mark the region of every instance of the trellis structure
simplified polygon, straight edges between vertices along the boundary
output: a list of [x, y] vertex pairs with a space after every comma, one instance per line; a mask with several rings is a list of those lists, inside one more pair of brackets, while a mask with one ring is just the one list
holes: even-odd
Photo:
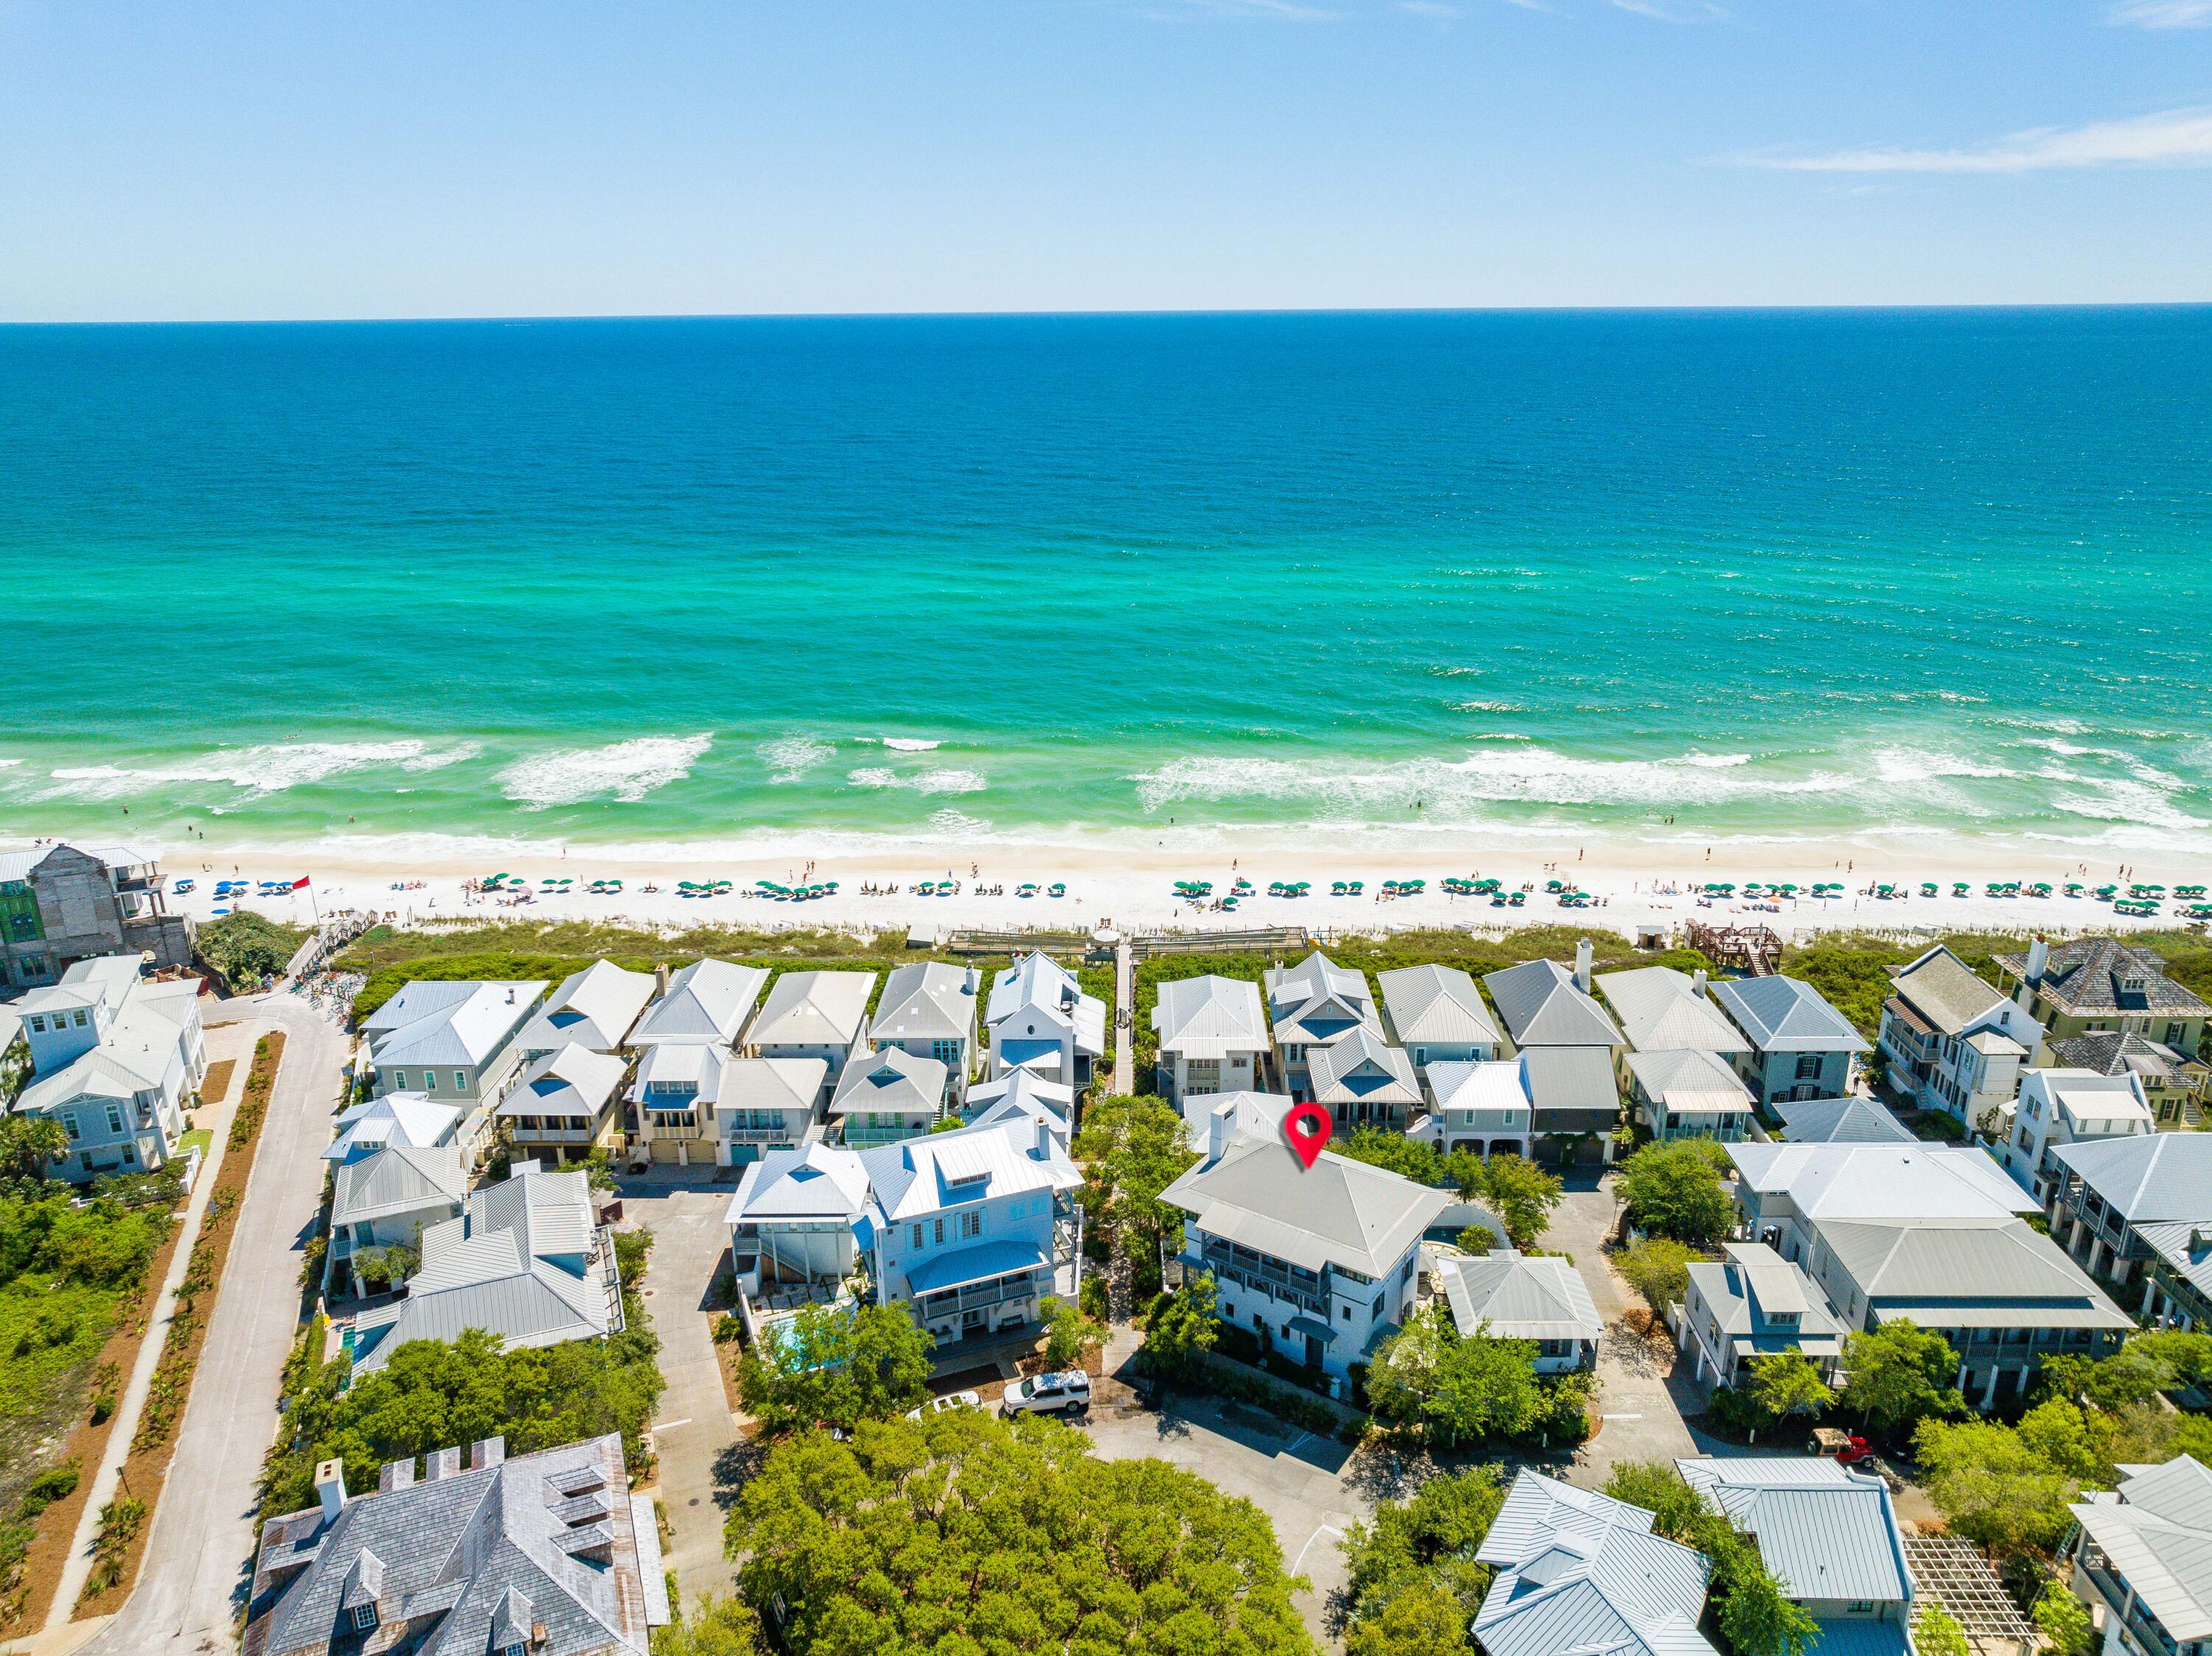
[[2022, 1616], [1979, 1547], [1959, 1537], [1904, 1535], [1902, 1538], [1907, 1564], [1919, 1598], [1938, 1604], [1959, 1623], [1969, 1642], [1984, 1656], [2033, 1656], [2039, 1642], [2038, 1630]]
[[1781, 938], [1770, 928], [1757, 925], [1713, 926], [1691, 920], [1686, 927], [1688, 946], [1703, 953], [1718, 967], [1755, 977], [1771, 975], [1778, 972], [1784, 947]]

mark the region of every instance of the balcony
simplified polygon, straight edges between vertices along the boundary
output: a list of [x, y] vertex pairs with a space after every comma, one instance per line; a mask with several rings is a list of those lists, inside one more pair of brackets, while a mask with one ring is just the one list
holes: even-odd
[[799, 1130], [787, 1125], [772, 1127], [744, 1127], [725, 1126], [720, 1135], [725, 1141], [732, 1144], [762, 1145], [797, 1143]]
[[925, 1319], [933, 1319], [975, 1309], [984, 1309], [1051, 1292], [1052, 1283], [1049, 1274], [1040, 1269], [918, 1296], [914, 1303]]
[[1227, 1246], [1209, 1239], [1204, 1243], [1200, 1267], [1214, 1275], [1218, 1282], [1230, 1283], [1297, 1306], [1326, 1320], [1333, 1314], [1326, 1279], [1317, 1279], [1310, 1285], [1294, 1280], [1286, 1264], [1261, 1258], [1239, 1260]]
[[518, 1124], [513, 1129], [513, 1137], [519, 1143], [582, 1143], [590, 1142], [593, 1136], [590, 1126], [533, 1127]]

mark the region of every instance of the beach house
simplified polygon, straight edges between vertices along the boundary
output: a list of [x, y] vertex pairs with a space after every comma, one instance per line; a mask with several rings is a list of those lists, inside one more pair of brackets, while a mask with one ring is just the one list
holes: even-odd
[[516, 1042], [526, 1065], [571, 1045], [603, 1055], [620, 1052], [629, 1042], [630, 1033], [655, 993], [656, 980], [651, 974], [625, 970], [603, 959], [562, 980], [553, 990], [519, 1034]]
[[2027, 1071], [2014, 1108], [2007, 1113], [2010, 1130], [1995, 1151], [2014, 1180], [2046, 1207], [2063, 1174], [2052, 1153], [2060, 1146], [2090, 1140], [2153, 1134], [2158, 1127], [2141, 1082], [2131, 1074], [2107, 1077], [2086, 1071], [2041, 1068]]
[[476, 1190], [459, 1213], [421, 1231], [419, 1266], [407, 1279], [405, 1297], [362, 1313], [355, 1319], [354, 1374], [357, 1378], [381, 1368], [402, 1345], [416, 1339], [453, 1340], [466, 1328], [485, 1329], [507, 1349], [544, 1346], [618, 1333], [625, 1323], [612, 1232], [597, 1222], [585, 1172], [547, 1172], [527, 1161], [515, 1162], [507, 1180]]
[[1234, 1132], [1209, 1143], [1206, 1154], [1165, 1189], [1160, 1200], [1187, 1213], [1182, 1261], [1187, 1275], [1210, 1273], [1217, 1281], [1217, 1318], [1255, 1335], [1263, 1350], [1279, 1350], [1295, 1362], [1341, 1378], [1400, 1325], [1414, 1305], [1422, 1233], [1452, 1198], [1449, 1193], [1325, 1149], [1308, 1168], [1279, 1135]]
[[2053, 1067], [2085, 1070], [2104, 1076], [2134, 1076], [2138, 1081], [2161, 1131], [2203, 1126], [2202, 1103], [2212, 1071], [2201, 1059], [2183, 1053], [2142, 1035], [2110, 1031], [2047, 1040], [2042, 1052]]
[[903, 964], [889, 973], [868, 1032], [869, 1044], [878, 1052], [893, 1046], [915, 1058], [931, 1059], [945, 1066], [946, 1079], [945, 1103], [957, 1110], [963, 1103], [974, 1070], [981, 975], [978, 969], [933, 961]]
[[716, 1107], [725, 1075], [737, 1055], [726, 1046], [688, 1041], [665, 1041], [645, 1047], [626, 1095], [629, 1156], [633, 1167], [652, 1162], [686, 1166], [709, 1155], [717, 1139]]
[[1378, 1031], [1359, 1026], [1327, 1044], [1310, 1048], [1308, 1063], [1309, 1089], [1312, 1101], [1328, 1111], [1340, 1131], [1371, 1125], [1401, 1133], [1424, 1110], [1424, 1096], [1409, 1054], [1402, 1048], [1388, 1044]]
[[1186, 1098], [1266, 1089], [1272, 1042], [1257, 985], [1212, 974], [1162, 982], [1150, 1022], [1159, 1042], [1155, 1082], [1161, 1097], [1179, 1106]]
[[520, 1072], [523, 1059], [515, 1039], [551, 986], [549, 981], [412, 980], [362, 1022], [374, 1069], [375, 1095], [413, 1092], [455, 1107], [463, 1113], [456, 1141], [479, 1162], [489, 1154], [495, 1111]]
[[1686, 1482], [1740, 1534], [1747, 1537], [1783, 1594], [1812, 1618], [1816, 1632], [1806, 1644], [1807, 1656], [1908, 1656], [1916, 1592], [1904, 1538], [1887, 1485], [1881, 1477], [1856, 1472], [1825, 1458], [1755, 1456], [1678, 1458], [1674, 1465]]
[[1631, 1109], [1657, 1141], [1696, 1137], [1727, 1142], [1746, 1137], [1753, 1115], [1753, 1095], [1723, 1055], [1689, 1047], [1629, 1052], [1623, 1058]]
[[2160, 1464], [2125, 1465], [2117, 1490], [2088, 1492], [2067, 1508], [2076, 1526], [2061, 1552], [2075, 1592], [2101, 1615], [2100, 1656], [2201, 1656], [2212, 1635], [2212, 1472], [2192, 1455], [2184, 1454]]
[[1748, 1377], [1747, 1361], [1798, 1350], [1832, 1381], [1847, 1331], [1800, 1267], [1759, 1242], [1724, 1243], [1723, 1261], [1694, 1260], [1690, 1264], [1677, 1340], [1684, 1354], [1692, 1359], [1693, 1378], [1700, 1384], [1732, 1386]]
[[1042, 1079], [1030, 1071], [1018, 1069], [998, 1079], [975, 1083], [969, 1089], [963, 1118], [967, 1125], [993, 1125], [1017, 1119], [1048, 1121], [1065, 1150], [1071, 1143], [1077, 1113], [1073, 1088]]
[[[775, 980], [744, 1042], [746, 1056], [768, 1059], [817, 1059], [825, 1065], [825, 1086], [834, 1088], [843, 1077], [848, 1060], [866, 1050], [867, 1007], [878, 978], [873, 972], [841, 971], [786, 972]], [[940, 1087], [944, 1084], [945, 1065], [937, 1065]]]
[[1771, 1106], [1782, 1125], [1778, 1137], [1791, 1143], [1911, 1143], [1920, 1141], [1885, 1107], [1869, 1096], [1851, 1096], [1780, 1101]]
[[1978, 1407], [1993, 1407], [2001, 1388], [2022, 1395], [2045, 1356], [2107, 1356], [2134, 1324], [2054, 1242], [2015, 1216], [2034, 1204], [1984, 1151], [1883, 1145], [1739, 1143], [1727, 1147], [1739, 1170], [1738, 1199], [1753, 1216], [1753, 1235], [1802, 1265], [1835, 1314], [1850, 1329], [1863, 1331], [1904, 1319], [1942, 1333], [1960, 1360], [1956, 1384]]
[[137, 955], [82, 959], [65, 968], [58, 982], [29, 991], [13, 1004], [31, 1066], [31, 1077], [14, 1103], [12, 1113], [52, 1119], [62, 1127], [68, 1149], [52, 1170], [64, 1180], [80, 1183], [101, 1174], [151, 1171], [177, 1155], [186, 1118], [207, 1069], [198, 980], [155, 980], [143, 978]]
[[1576, 967], [1571, 973], [1555, 961], [1541, 958], [1486, 974], [1482, 980], [1515, 1047], [1590, 1047], [1610, 1054], [1626, 1046], [1626, 1037], [1609, 1015], [1590, 994], [1592, 946], [1586, 938], [1578, 944]]
[[1272, 1034], [1283, 1089], [1299, 1101], [1312, 1098], [1310, 1064], [1314, 1052], [1362, 1028], [1380, 1037], [1382, 1026], [1364, 974], [1340, 967], [1316, 950], [1294, 967], [1270, 966], [1263, 975]]
[[501, 1130], [516, 1154], [555, 1165], [586, 1159], [596, 1151], [614, 1149], [621, 1135], [621, 1086], [629, 1067], [624, 1058], [580, 1045], [567, 1045], [528, 1062], [496, 1112]]
[[[356, 1259], [367, 1251], [398, 1249], [412, 1255], [419, 1247], [422, 1230], [461, 1214], [467, 1197], [469, 1170], [460, 1149], [451, 1143], [422, 1148], [387, 1145], [335, 1168], [321, 1289], [326, 1295], [362, 1292]], [[375, 1271], [379, 1287], [407, 1276], [411, 1266]]]
[[660, 992], [631, 1028], [625, 1045], [642, 1053], [664, 1046], [712, 1046], [735, 1049], [754, 1011], [769, 976], [766, 969], [708, 957], [690, 963], [667, 977]]
[[1872, 1049], [1855, 1028], [1809, 984], [1784, 975], [1715, 981], [1709, 989], [1711, 1000], [1740, 1031], [1748, 1049], [1735, 1055], [1735, 1070], [1761, 1106], [1844, 1096], [1849, 1093], [1853, 1059]]
[[1075, 975], [1042, 952], [1032, 952], [994, 974], [984, 1013], [989, 1043], [988, 1077], [997, 1080], [1016, 1067], [1030, 1069], [1041, 1077], [1082, 1090], [1090, 1084], [1093, 1065], [1105, 1049], [1105, 1007], [1100, 998], [1084, 993]]
[[941, 1345], [1034, 1324], [1046, 1296], [1075, 1299], [1080, 1289], [1082, 1211], [1073, 1200], [1083, 1178], [1045, 1123], [1009, 1124], [934, 1134], [858, 1151], [870, 1193], [866, 1227], [872, 1289], [878, 1304], [907, 1303], [917, 1322]]
[[1652, 1533], [1653, 1512], [1525, 1470], [1517, 1473], [1474, 1556], [1495, 1570], [1471, 1629], [1485, 1656], [1562, 1656], [1565, 1653], [1606, 1653], [1607, 1656], [1717, 1656], [1699, 1630], [1711, 1566], [1705, 1555]]
[[2054, 1042], [2084, 1035], [2110, 1033], [2138, 1035], [2191, 1058], [2202, 1044], [2212, 1004], [2168, 976], [2165, 960], [2153, 949], [2110, 937], [2087, 937], [2054, 945], [2038, 937], [2024, 954], [1996, 956], [2002, 974], [2017, 984], [2015, 993]]
[[856, 1151], [818, 1141], [799, 1147], [769, 1151], [745, 1166], [724, 1218], [730, 1232], [732, 1268], [747, 1295], [757, 1299], [793, 1284], [836, 1284], [853, 1276], [862, 1257], [859, 1237], [871, 1200], [866, 1173]]
[[1883, 1003], [1876, 1044], [1893, 1088], [1913, 1100], [1917, 1108], [1945, 1112], [1975, 1132], [1994, 1139], [2004, 1131], [2003, 1110], [2016, 1096], [2022, 1069], [2032, 1058], [2045, 1033], [2026, 1009], [1978, 977], [1949, 948], [1938, 944], [1892, 972], [1893, 992]]
[[838, 1125], [842, 1143], [855, 1148], [894, 1143], [927, 1133], [944, 1115], [947, 1088], [945, 1065], [934, 1059], [914, 1056], [896, 1046], [861, 1056], [847, 1065], [829, 1105], [829, 1115]]
[[720, 1060], [720, 1071], [709, 1113], [717, 1166], [743, 1167], [777, 1152], [795, 1150], [816, 1137], [828, 1066], [820, 1058], [755, 1059], [724, 1054]]
[[[2184, 1304], [2199, 1293], [2197, 1238], [2212, 1234], [2212, 1134], [2155, 1133], [2094, 1137], [2057, 1146], [2050, 1154], [2055, 1173], [2045, 1194], [2051, 1236], [2093, 1274], [2124, 1283], [2135, 1280], [2139, 1270], [2148, 1267], [2152, 1277], [2173, 1277], [2166, 1296]], [[2206, 1314], [2191, 1307], [2191, 1325], [2205, 1323]]]
[[1383, 1034], [1391, 1042], [1407, 1050], [1417, 1074], [1427, 1086], [1430, 1065], [1441, 1062], [1462, 1064], [1488, 1061], [1497, 1058], [1503, 1040], [1480, 991], [1470, 974], [1458, 968], [1429, 964], [1380, 973], [1376, 980], [1382, 994]]
[[[1526, 1156], [1532, 1153], [1534, 1101], [1527, 1065], [1522, 1057], [1479, 1062], [1432, 1061], [1425, 1079], [1432, 1102], [1427, 1114], [1407, 1130], [1446, 1153], [1465, 1151], [1487, 1158], [1495, 1152]], [[1602, 1089], [1610, 1095], [1609, 1078]]]
[[422, 1148], [452, 1143], [460, 1122], [460, 1112], [453, 1106], [434, 1102], [421, 1094], [391, 1094], [350, 1106], [337, 1118], [337, 1135], [324, 1153], [325, 1160], [341, 1163], [355, 1161], [386, 1147]]
[[1604, 1326], [1586, 1285], [1571, 1261], [1557, 1255], [1530, 1257], [1508, 1247], [1476, 1256], [1444, 1256], [1437, 1260], [1434, 1274], [1458, 1331], [1464, 1337], [1484, 1331], [1492, 1338], [1527, 1342], [1534, 1348], [1529, 1365], [1538, 1374], [1563, 1374], [1594, 1368]]
[[351, 1656], [386, 1651], [469, 1653], [469, 1656], [647, 1656], [653, 1629], [672, 1619], [651, 1496], [630, 1495], [619, 1433], [507, 1458], [502, 1437], [434, 1450], [418, 1463], [413, 1456], [382, 1466], [375, 1491], [349, 1492], [341, 1459], [316, 1466], [317, 1506], [271, 1519], [261, 1528], [241, 1644], [242, 1656]]
[[153, 854], [118, 844], [81, 848], [59, 844], [0, 853], [0, 987], [48, 986], [79, 961], [120, 955], [149, 961], [155, 970], [180, 970], [191, 966], [195, 928], [187, 918], [167, 913], [164, 877]]

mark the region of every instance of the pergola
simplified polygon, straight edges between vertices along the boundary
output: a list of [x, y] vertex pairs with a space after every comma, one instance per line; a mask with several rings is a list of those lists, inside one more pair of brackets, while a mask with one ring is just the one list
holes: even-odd
[[1973, 1648], [1990, 1656], [2001, 1650], [2019, 1656], [2033, 1656], [2039, 1640], [2038, 1630], [2021, 1613], [1979, 1547], [1959, 1537], [1908, 1535], [1902, 1536], [1906, 1561], [1919, 1598], [1936, 1603], [1956, 1620]]

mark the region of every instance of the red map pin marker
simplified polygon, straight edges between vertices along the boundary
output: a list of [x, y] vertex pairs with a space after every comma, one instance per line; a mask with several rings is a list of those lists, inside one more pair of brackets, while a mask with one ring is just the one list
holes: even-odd
[[1304, 1168], [1310, 1169], [1332, 1135], [1333, 1125], [1329, 1113], [1318, 1104], [1309, 1102], [1296, 1106], [1285, 1114], [1283, 1124], [1284, 1137]]

